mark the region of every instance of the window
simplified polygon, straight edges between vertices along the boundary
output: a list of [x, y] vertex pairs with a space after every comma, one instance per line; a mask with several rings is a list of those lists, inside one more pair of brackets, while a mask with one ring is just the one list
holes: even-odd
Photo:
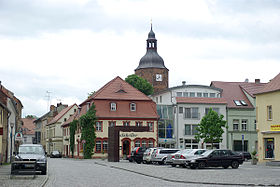
[[156, 103], [158, 103], [158, 97], [156, 97]]
[[177, 97], [182, 97], [182, 92], [177, 92], [176, 95], [177, 93]]
[[234, 102], [236, 105], [237, 106], [242, 106], [242, 105], [239, 100], [234, 100]]
[[265, 153], [265, 158], [274, 158], [274, 138], [266, 138], [264, 139]]
[[242, 130], [245, 131], [247, 130], [247, 120], [242, 120]]
[[187, 118], [198, 119], [199, 117], [198, 108], [196, 107], [192, 108], [185, 108], [185, 118]]
[[64, 118], [64, 122], [68, 121], [67, 120], [67, 118]]
[[215, 98], [216, 94], [214, 93], [210, 93], [210, 98]]
[[103, 151], [106, 152], [108, 151], [108, 141], [107, 140], [103, 140]]
[[247, 106], [248, 105], [244, 100], [240, 100], [240, 101], [243, 106]]
[[110, 127], [115, 126], [116, 126], [116, 122], [114, 121], [109, 121], [109, 125]]
[[239, 120], [233, 120], [233, 129], [234, 131], [238, 131], [239, 129]]
[[142, 140], [142, 147], [147, 147], [147, 141], [146, 140]]
[[[210, 108], [205, 108], [205, 114], [206, 116], [209, 112]], [[211, 109], [219, 114], [219, 108], [213, 108]]]
[[254, 128], [256, 131], [257, 127], [257, 122], [258, 121], [254, 120]]
[[130, 106], [130, 110], [132, 111], [136, 111], [136, 104], [135, 103], [131, 103]]
[[136, 122], [136, 126], [138, 127], [143, 126], [143, 123], [141, 122]]
[[208, 93], [203, 93], [203, 97], [208, 97]]
[[153, 140], [149, 140], [148, 145], [148, 147], [154, 147], [154, 141]]
[[116, 103], [111, 103], [111, 111], [116, 111]]
[[162, 96], [160, 96], [160, 103], [162, 103]]
[[136, 140], [135, 143], [135, 147], [140, 147], [140, 140]]
[[123, 126], [130, 126], [130, 122], [128, 121], [124, 121], [123, 124]]
[[185, 139], [185, 149], [198, 149], [198, 142], [194, 139]]
[[191, 125], [187, 124], [185, 124], [185, 135], [191, 135]]
[[183, 92], [183, 96], [186, 97], [188, 97], [188, 92]]
[[103, 128], [102, 127], [102, 122], [101, 121], [97, 121], [96, 124], [96, 131], [98, 132], [102, 132]]
[[195, 97], [195, 92], [190, 92], [190, 97]]
[[270, 105], [271, 106], [267, 106], [267, 120], [272, 120], [272, 106]]
[[196, 128], [199, 126], [197, 125], [192, 125], [192, 135], [194, 135], [199, 132], [197, 130]]
[[101, 152], [101, 140], [97, 140], [96, 143], [96, 150], [94, 151], [98, 152]]
[[197, 95], [197, 97], [202, 97], [202, 93], [200, 92], [198, 92]]
[[183, 113], [183, 107], [179, 107], [179, 113]]
[[148, 122], [147, 125], [148, 123], [149, 131], [153, 132], [154, 130], [154, 123], [152, 122]]

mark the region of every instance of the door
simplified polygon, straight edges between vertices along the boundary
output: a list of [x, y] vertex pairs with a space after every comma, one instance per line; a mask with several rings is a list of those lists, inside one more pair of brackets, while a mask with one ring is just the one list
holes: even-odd
[[221, 162], [220, 154], [219, 150], [214, 150], [209, 156], [207, 160], [208, 166], [220, 166]]
[[124, 140], [123, 143], [122, 148], [123, 146], [123, 157], [125, 155], [129, 155], [130, 153], [130, 142], [128, 140]]

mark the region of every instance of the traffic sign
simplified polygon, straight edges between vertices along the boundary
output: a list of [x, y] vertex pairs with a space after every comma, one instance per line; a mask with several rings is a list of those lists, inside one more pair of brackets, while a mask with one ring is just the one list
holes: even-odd
[[86, 140], [83, 139], [82, 142], [84, 145], [86, 142]]

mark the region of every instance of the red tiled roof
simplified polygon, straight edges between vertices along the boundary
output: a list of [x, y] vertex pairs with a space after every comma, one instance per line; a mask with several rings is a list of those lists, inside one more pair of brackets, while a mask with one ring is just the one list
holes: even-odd
[[[129, 84], [119, 77], [117, 77], [112, 80], [106, 84], [100, 89], [92, 96], [86, 100], [80, 105], [81, 109], [79, 117], [87, 112], [87, 102], [94, 103], [96, 107], [96, 116], [99, 118], [149, 118], [158, 119], [159, 116], [157, 115], [156, 104], [147, 96]], [[110, 103], [114, 101], [117, 105], [117, 111], [110, 111]], [[136, 103], [136, 111], [132, 112], [129, 107], [131, 102]]]
[[34, 121], [37, 119], [33, 118], [21, 118], [21, 120], [23, 123], [22, 127], [23, 129], [23, 134], [30, 135], [35, 134], [35, 126]]
[[240, 87], [245, 91], [252, 97], [255, 97], [255, 93], [256, 94], [265, 87], [267, 83], [249, 83], [243, 82], [245, 83], [240, 83]]
[[52, 119], [48, 124], [49, 125], [55, 123], [60, 119], [62, 118], [60, 117], [63, 117], [73, 106], [77, 106], [77, 104], [74, 104], [70, 106], [66, 108], [65, 108]]
[[259, 90], [260, 91], [256, 94], [266, 93], [270, 92], [279, 91], [280, 89], [280, 73], [275, 77], [268, 83], [267, 84], [263, 89]]
[[61, 127], [63, 127], [69, 125], [73, 120], [77, 118], [78, 114], [78, 109], [74, 114], [70, 116], [68, 120], [63, 123]]
[[192, 97], [176, 97], [177, 104], [178, 103], [183, 103], [200, 104], [227, 104], [227, 101], [223, 98], [208, 98]]
[[93, 99], [108, 99], [113, 100], [111, 99], [118, 100], [151, 100], [150, 98], [138, 90], [122, 79], [118, 76], [106, 84], [101, 88], [94, 94], [82, 103], [81, 105]]
[[[250, 91], [251, 95], [253, 91], [253, 89], [245, 86], [243, 85], [246, 85], [246, 82], [228, 82], [216, 81], [212, 81], [211, 84], [211, 86], [213, 86], [217, 88], [220, 88], [224, 91], [220, 94], [223, 99], [224, 97], [227, 102], [227, 107], [230, 108], [240, 108], [249, 109], [254, 108], [253, 106], [245, 94], [242, 90], [241, 86], [242, 84], [243, 88], [247, 88], [247, 91]], [[242, 100], [244, 101], [249, 105], [245, 106], [237, 106], [234, 102], [234, 100]], [[252, 83], [250, 83], [251, 85], [252, 87]]]

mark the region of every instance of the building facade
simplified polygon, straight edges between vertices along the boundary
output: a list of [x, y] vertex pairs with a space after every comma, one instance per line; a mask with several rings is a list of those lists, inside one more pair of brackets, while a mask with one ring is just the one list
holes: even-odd
[[257, 114], [257, 118], [258, 144], [258, 156], [259, 162], [280, 161], [280, 103], [280, 74], [279, 74], [274, 78], [261, 90], [257, 93], [256, 98]]
[[146, 48], [147, 50], [145, 55], [141, 58], [138, 66], [135, 70], [135, 74], [147, 80], [152, 85], [154, 89], [154, 93], [155, 93], [159, 92], [168, 88], [169, 79], [169, 75], [168, 71], [170, 71], [165, 67], [163, 59], [159, 55], [157, 52], [157, 41], [155, 37], [155, 34], [152, 29], [152, 25], [151, 24], [151, 29], [148, 35], [148, 39], [146, 41]]
[[21, 119], [22, 123], [21, 131], [23, 136], [23, 140], [22, 143], [25, 144], [31, 144], [36, 143], [35, 140], [35, 125], [34, 121], [37, 119], [30, 117], [28, 118], [23, 118]]
[[55, 150], [60, 152], [62, 153], [64, 148], [63, 143], [63, 129], [62, 127], [63, 123], [67, 121], [70, 117], [72, 115], [76, 112], [78, 108], [77, 104], [74, 104], [70, 106], [66, 108], [65, 108], [60, 112], [48, 123], [46, 127], [47, 135], [46, 139], [47, 153], [49, 154], [53, 151]]
[[[153, 100], [157, 103], [157, 109], [160, 116], [159, 125], [159, 146], [164, 147], [173, 147], [185, 149], [206, 148], [210, 147], [208, 143], [203, 144], [203, 142], [197, 142], [194, 137], [196, 132], [196, 128], [205, 114], [211, 108], [216, 111], [220, 114], [224, 115], [224, 120], [226, 120], [226, 103], [224, 99], [220, 97], [221, 93], [221, 89], [211, 87], [202, 85], [186, 85], [185, 82], [180, 86], [173, 87], [166, 90], [158, 93], [151, 96]], [[216, 143], [216, 148], [226, 148], [226, 137], [224, 132], [222, 143]], [[223, 130], [226, 132], [226, 129]]]
[[227, 102], [227, 123], [228, 127], [227, 136], [228, 148], [234, 151], [240, 151], [251, 152], [257, 149], [258, 140], [257, 136], [256, 125], [256, 101], [255, 95], [257, 91], [263, 88], [267, 84], [261, 83], [259, 79], [256, 79], [255, 82], [251, 82], [247, 81], [243, 82], [231, 82], [213, 81], [210, 86], [222, 89], [221, 97], [225, 98]]
[[[96, 133], [95, 148], [93, 157], [106, 157], [108, 149], [108, 127], [111, 126], [148, 126], [149, 130], [146, 132], [120, 132], [119, 142], [120, 144], [119, 153], [121, 157], [125, 157], [130, 154], [134, 147], [153, 147], [158, 145], [158, 139], [157, 135], [158, 129], [158, 116], [156, 110], [156, 104], [151, 99], [119, 77], [116, 77], [105, 85], [81, 104], [77, 119], [81, 116], [85, 114], [92, 105], [94, 103], [98, 120], [95, 125]], [[75, 157], [82, 157], [83, 144], [81, 138], [81, 131], [78, 126], [75, 137]], [[68, 137], [67, 131], [65, 129], [67, 135]]]

